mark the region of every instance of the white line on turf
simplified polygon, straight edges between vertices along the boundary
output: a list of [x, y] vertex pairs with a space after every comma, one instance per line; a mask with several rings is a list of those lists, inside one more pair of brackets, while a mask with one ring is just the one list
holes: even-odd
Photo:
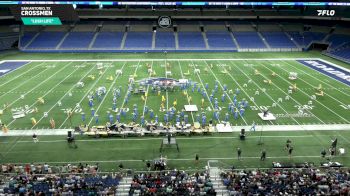
[[[92, 85], [90, 89], [86, 92], [78, 103], [78, 105], [81, 105], [82, 102], [85, 98], [95, 86], [98, 82], [104, 75], [110, 67], [108, 67], [108, 68], [103, 71], [103, 72], [98, 78]], [[67, 116], [60, 126], [58, 127], [60, 128], [64, 125], [69, 118], [72, 118], [72, 116], [67, 115]], [[77, 106], [76, 104], [72, 110], [73, 112], [77, 107]]]
[[[168, 112], [169, 110], [169, 105], [168, 94], [168, 90], [166, 87], [165, 92], [166, 90], [166, 95], [167, 109], [166, 111]], [[165, 76], [167, 79], [167, 64], [166, 66], [167, 63], [165, 58], [165, 66], [164, 64], [165, 68]]]
[[[205, 91], [205, 92], [207, 99], [209, 102], [213, 111], [215, 111], [215, 109], [211, 101], [210, 102], [210, 98], [208, 94], [206, 88], [205, 90], [205, 85], [204, 85], [200, 76], [201, 75], [197, 74], [199, 73], [194, 71], [195, 69], [195, 64], [192, 60], [191, 62], [193, 66], [193, 70], [194, 74], [195, 72], [197, 76], [200, 81], [202, 86]], [[221, 123], [220, 118], [219, 121], [218, 119], [219, 123]]]
[[[56, 102], [47, 112], [49, 115], [51, 111], [51, 110], [55, 108], [55, 106], [59, 103], [57, 102], [62, 101], [65, 96], [70, 92], [72, 92], [72, 88], [73, 90], [75, 86], [76, 88], [76, 84], [75, 84], [67, 91], [66, 92], [59, 100], [59, 101]], [[94, 68], [94, 66], [92, 66], [92, 68], [77, 82], [81, 82]], [[40, 121], [45, 117], [43, 116], [38, 120], [36, 125], [38, 125]], [[36, 126], [35, 125], [31, 128], [32, 129], [34, 129], [32, 128]]]
[[[207, 67], [215, 78], [218, 82], [221, 88], [228, 98], [233, 105], [233, 102], [229, 94], [225, 91], [224, 92], [224, 88], [222, 84], [215, 74], [214, 73], [211, 68], [208, 64], [207, 61], [204, 61], [204, 63], [205, 63]], [[244, 117], [239, 113], [240, 116], [246, 125], [248, 125], [248, 124]], [[272, 123], [274, 122], [270, 121], [271, 124], [274, 124]], [[247, 101], [249, 100], [249, 96], [248, 95], [248, 99]], [[256, 105], [254, 101], [253, 103]], [[245, 90], [243, 89], [242, 89], [243, 91]], [[245, 94], [247, 95], [246, 92]]]
[[[345, 122], [350, 123], [350, 121], [349, 121], [334, 111], [328, 107], [326, 106], [322, 103], [316, 99], [315, 102], [319, 103], [321, 105], [325, 108], [330, 111], [334, 114], [338, 116], [340, 118], [344, 120]], [[278, 75], [276, 76], [280, 78], [289, 84], [292, 85], [292, 83], [284, 78]], [[302, 90], [299, 91], [301, 92], [307, 96], [307, 97], [311, 96], [309, 95], [305, 92]], [[262, 66], [271, 71], [273, 71], [267, 67], [268, 66]]]
[[[53, 73], [50, 77], [48, 77], [33, 88], [29, 91], [27, 93], [23, 94], [24, 96], [28, 94], [30, 92], [37, 88], [48, 81], [50, 79], [56, 75], [56, 74], [60, 72], [64, 69], [73, 62], [69, 62], [71, 63], [68, 63], [57, 71], [58, 72]], [[20, 97], [14, 101], [7, 106], [9, 107], [15, 103], [22, 98]]]
[[[40, 63], [35, 66], [34, 66], [28, 70], [20, 74], [15, 77], [14, 77], [8, 81], [4, 83], [3, 82], [0, 86], [1, 87], [10, 82], [11, 82], [16, 79], [22, 76], [30, 71], [35, 68], [44, 63], [45, 62], [42, 62]], [[27, 65], [31, 63], [32, 62], [30, 62], [26, 64], [21, 66], [21, 67], [25, 67]], [[13, 70], [9, 73], [13, 73], [15, 70], [19, 70], [20, 68]], [[4, 76], [3, 74], [2, 78]]]
[[[239, 66], [237, 66], [234, 64], [235, 67], [249, 79], [261, 90], [263, 89], [250, 77], [246, 75], [248, 74], [244, 74], [246, 73], [240, 69]], [[264, 94], [267, 96], [282, 109], [285, 113], [286, 114], [288, 114], [289, 116], [290, 113], [284, 109], [281, 105], [282, 104], [280, 104], [276, 101], [266, 92]], [[300, 124], [294, 117], [291, 117], [299, 126]], [[263, 75], [262, 76], [265, 78]]]
[[40, 74], [48, 70], [49, 69], [44, 69], [39, 72], [33, 75], [29, 78], [26, 80], [25, 80], [14, 88], [13, 88], [10, 90], [1, 95], [0, 98], [1, 98], [6, 95], [10, 93], [12, 93], [17, 92], [13, 90], [15, 90], [22, 86], [26, 84], [33, 79], [34, 79], [39, 76], [40, 76]]
[[[292, 64], [289, 65], [296, 69], [313, 78], [325, 84], [331, 88], [329, 89], [334, 89], [338, 91], [347, 96], [350, 96], [350, 94], [347, 93], [342, 91], [341, 89], [345, 89], [343, 88], [334, 88], [333, 85], [329, 84], [330, 83], [323, 81], [325, 80], [321, 80], [314, 76], [312, 75], [314, 74], [310, 74], [303, 70]], [[325, 74], [321, 74], [325, 76], [326, 76], [334, 81], [334, 80], [338, 82], [343, 85], [345, 84]], [[310, 70], [315, 71], [315, 70], [307, 66], [303, 66], [305, 65], [302, 66], [305, 67], [309, 69]], [[289, 64], [288, 62], [287, 64]], [[301, 65], [303, 64], [299, 64]]]
[[[328, 93], [325, 93], [325, 95], [327, 95], [334, 100], [341, 104], [346, 105], [347, 105], [347, 104], [340, 101], [332, 96]], [[313, 88], [314, 88], [314, 86], [305, 80], [300, 77], [298, 79], [302, 81], [307, 84]], [[288, 70], [285, 69], [281, 67], [279, 68], [288, 73]], [[292, 67], [293, 67], [292, 65], [287, 62], [285, 63], [287, 64]], [[332, 86], [325, 82], [322, 82], [330, 86]], [[345, 94], [348, 96], [350, 95]]]
[[[287, 96], [289, 96], [291, 100], [292, 100], [299, 105], [304, 105], [302, 104], [295, 99], [294, 100], [293, 96], [290, 96], [284, 91], [280, 88], [274, 83], [271, 83]], [[307, 109], [308, 112], [322, 123], [325, 124], [325, 122], [323, 121], [309, 110]], [[262, 74], [259, 75], [263, 76], [266, 80], [268, 78]], [[262, 67], [266, 67], [263, 65], [262, 66], [259, 62], [259, 66], [260, 64]]]
[[[180, 62], [181, 61], [178, 61], [178, 65], [180, 69], [182, 79], [184, 79], [185, 78], [183, 74], [182, 68]], [[186, 96], [188, 104], [190, 105], [188, 93], [186, 93]], [[193, 123], [194, 125], [194, 118], [192, 110], [191, 113], [190, 111]]]
[[[117, 76], [116, 75], [112, 83], [104, 96], [98, 107], [95, 112], [95, 114], [98, 114], [99, 109], [100, 109], [104, 102], [106, 98], [110, 92], [112, 88], [121, 74], [122, 73], [118, 73]], [[93, 119], [93, 117], [91, 117], [90, 121], [89, 121], [88, 125], [89, 127]], [[121, 68], [122, 71], [125, 65], [126, 65], [126, 61]]]
[[[62, 80], [58, 83], [56, 83], [56, 85], [50, 88], [50, 90], [45, 93], [45, 94], [41, 96], [43, 98], [47, 95], [54, 89], [58, 86], [68, 78], [76, 71], [78, 70], [78, 68], [74, 68], [76, 69], [68, 75]], [[36, 100], [28, 109], [32, 108], [37, 102], [38, 104], [38, 100]], [[13, 119], [8, 125], [8, 126], [12, 124], [12, 123], [16, 121], [16, 119]], [[32, 129], [34, 127], [33, 125]], [[69, 62], [68, 64], [70, 64]]]
[[[148, 94], [150, 85], [148, 83], [147, 85], [146, 93], [147, 97], [146, 95], [145, 98], [143, 108], [142, 116], [144, 116], [145, 112], [146, 104], [147, 106]], [[152, 70], [149, 74], [148, 80], [149, 78], [150, 80], [151, 75], [152, 77], [153, 67], [153, 60], [150, 67], [151, 71]], [[142, 124], [141, 126], [143, 126]]]

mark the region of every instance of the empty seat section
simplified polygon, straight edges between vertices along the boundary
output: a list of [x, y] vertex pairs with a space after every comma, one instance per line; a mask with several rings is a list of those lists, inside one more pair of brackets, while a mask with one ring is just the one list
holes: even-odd
[[127, 48], [148, 48], [148, 49], [152, 47], [152, 38], [153, 32], [128, 32], [124, 47]]
[[120, 48], [124, 33], [122, 32], [100, 32], [97, 36], [93, 45], [92, 48]]
[[56, 47], [65, 35], [65, 32], [41, 32], [33, 41], [28, 47], [29, 48], [56, 48]]
[[64, 41], [61, 46], [61, 48], [88, 48], [89, 45], [92, 40], [94, 33], [92, 32], [70, 32], [69, 34]]
[[201, 32], [178, 32], [179, 46], [181, 48], [205, 48], [205, 43]]
[[272, 48], [295, 48], [296, 46], [288, 36], [283, 32], [261, 32], [261, 33], [267, 42], [270, 46]]
[[20, 45], [21, 47], [25, 47], [32, 39], [36, 34], [36, 32], [26, 32], [21, 36], [20, 41]]
[[167, 49], [172, 48], [170, 49], [175, 49], [175, 39], [174, 32], [163, 32], [159, 31], [156, 33], [155, 44], [155, 48], [158, 49]]
[[206, 35], [208, 42], [210, 48], [236, 48], [236, 45], [235, 45], [229, 32], [221, 31], [208, 31], [210, 32], [206, 32]]
[[263, 42], [257, 33], [258, 32], [233, 32], [234, 35], [241, 49], [242, 48], [266, 48], [265, 44]]

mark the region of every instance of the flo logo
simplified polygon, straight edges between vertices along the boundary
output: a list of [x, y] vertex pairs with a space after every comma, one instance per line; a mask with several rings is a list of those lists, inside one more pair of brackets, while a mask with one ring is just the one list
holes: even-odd
[[318, 14], [318, 16], [334, 16], [335, 14], [335, 10], [317, 10]]

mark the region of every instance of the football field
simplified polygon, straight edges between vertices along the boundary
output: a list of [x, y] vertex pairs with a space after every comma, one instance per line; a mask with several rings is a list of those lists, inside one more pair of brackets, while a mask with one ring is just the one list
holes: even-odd
[[[131, 113], [136, 106], [139, 115], [135, 122], [140, 123], [140, 117], [144, 116], [145, 120], [152, 120], [148, 111], [153, 110], [155, 114], [162, 122], [167, 111], [174, 106], [176, 115], [187, 105], [193, 104], [198, 106], [199, 112], [190, 112], [188, 122], [198, 121], [200, 114], [204, 113], [208, 119], [214, 119], [214, 123], [229, 121], [232, 125], [239, 126], [250, 125], [254, 122], [259, 125], [287, 125], [350, 124], [350, 87], [343, 83], [310, 68], [292, 59], [170, 59], [124, 60], [120, 59], [112, 61], [107, 60], [95, 61], [65, 60], [31, 61], [14, 71], [1, 77], [0, 103], [2, 110], [1, 120], [10, 130], [45, 129], [50, 129], [50, 118], [54, 119], [57, 128], [70, 128], [84, 123], [90, 126], [104, 125], [111, 120], [111, 115], [114, 122], [121, 107], [127, 111], [125, 115], [120, 117], [121, 121], [127, 123], [133, 121]], [[137, 84], [138, 80], [146, 79], [151, 77], [164, 77], [177, 79], [187, 79], [191, 82], [191, 86], [184, 90], [176, 86], [173, 90], [159, 91], [149, 86], [143, 86], [147, 95], [132, 92], [127, 96], [128, 86], [141, 87]], [[230, 104], [238, 104], [246, 101], [248, 104], [243, 113], [234, 114], [230, 109]], [[264, 121], [256, 114], [268, 109], [277, 119], [273, 121]], [[89, 105], [89, 96], [94, 95], [99, 87], [103, 87], [107, 90], [101, 97], [93, 99], [93, 106]], [[297, 73], [297, 80], [288, 79], [291, 71]], [[116, 90], [120, 90], [116, 102], [113, 107], [113, 100]], [[323, 96], [316, 95], [320, 86], [324, 92]], [[133, 85], [128, 82], [131, 76], [137, 82]], [[15, 117], [22, 110], [23, 117]], [[161, 107], [162, 95], [166, 100]], [[172, 117], [169, 121], [175, 123], [176, 118]], [[218, 118], [214, 117], [214, 111], [218, 112]], [[154, 70], [154, 75], [149, 73], [149, 69]], [[79, 81], [83, 83], [83, 87], [78, 86]], [[73, 113], [69, 119], [68, 115], [69, 111]], [[100, 62], [104, 68], [97, 66]], [[37, 124], [31, 123], [34, 118]], [[289, 90], [295, 85], [296, 89]], [[122, 73], [115, 73], [118, 69]]]
[[[160, 122], [164, 122], [164, 116], [168, 110], [175, 107], [175, 116], [169, 120], [173, 125], [176, 121], [176, 116], [187, 104], [197, 105], [199, 112], [187, 112], [189, 124], [201, 120], [203, 113], [207, 118], [207, 123], [212, 119], [215, 124], [229, 121], [238, 131], [242, 127], [249, 128], [254, 122], [259, 126], [256, 132], [248, 131], [246, 141], [239, 141], [239, 132], [227, 133], [216, 133], [207, 136], [177, 137], [180, 148], [179, 154], [175, 149], [167, 149], [162, 153], [169, 158], [169, 167], [188, 168], [202, 168], [208, 160], [219, 160], [220, 165], [227, 168], [233, 165], [241, 168], [256, 167], [271, 167], [271, 161], [294, 162], [312, 161], [318, 164], [324, 160], [320, 158], [320, 150], [329, 148], [332, 139], [338, 138], [339, 146], [349, 149], [350, 143], [348, 128], [350, 124], [350, 86], [340, 79], [313, 68], [309, 61], [315, 61], [328, 65], [341, 65], [343, 70], [349, 69], [348, 65], [324, 57], [326, 61], [305, 53], [272, 55], [268, 54], [254, 53], [228, 55], [198, 54], [146, 54], [142, 55], [126, 54], [121, 55], [87, 54], [47, 54], [45, 59], [39, 54], [9, 55], [0, 62], [0, 121], [8, 127], [7, 133], [1, 132], [0, 143], [1, 163], [48, 162], [52, 165], [70, 163], [93, 163], [98, 162], [107, 170], [113, 169], [121, 162], [131, 168], [144, 169], [144, 161], [159, 157], [160, 137], [123, 138], [104, 138], [96, 139], [85, 136], [77, 136], [77, 150], [68, 147], [65, 136], [55, 136], [55, 130], [72, 128], [84, 124], [91, 126], [104, 125], [108, 122], [116, 120], [121, 108], [125, 109], [126, 114], [119, 117], [122, 122], [128, 123], [133, 121], [132, 111], [136, 108], [138, 115], [134, 122], [141, 124], [141, 115], [148, 121], [154, 120], [149, 113], [152, 109]], [[140, 86], [137, 81], [152, 78], [188, 79], [191, 85], [185, 89], [176, 88], [161, 91], [153, 90], [152, 85]], [[230, 103], [235, 105], [235, 98], [237, 103], [247, 101], [244, 112], [236, 115], [229, 108]], [[283, 148], [288, 137], [292, 140], [295, 151], [291, 161]], [[276, 120], [262, 120], [257, 114], [268, 109], [275, 116]], [[101, 87], [105, 87], [105, 93], [101, 96], [93, 98], [93, 104], [89, 106], [89, 99]], [[39, 136], [40, 142], [33, 144], [30, 134], [40, 131], [48, 136]], [[131, 92], [128, 96], [128, 89], [131, 85], [135, 89], [143, 86], [147, 94]], [[350, 157], [346, 154], [334, 159], [348, 166]], [[235, 151], [238, 146], [243, 150], [243, 160], [238, 162]], [[259, 161], [260, 151], [266, 149], [268, 158], [266, 162]], [[192, 165], [196, 152], [201, 160], [198, 166]], [[29, 136], [5, 136], [15, 132], [28, 134]], [[291, 72], [297, 73], [297, 80], [289, 79]], [[55, 120], [55, 129], [51, 128], [50, 119]], [[323, 96], [317, 95], [319, 86], [323, 92]], [[135, 85], [128, 81], [134, 77]], [[115, 96], [119, 88], [120, 94]], [[256, 145], [262, 141], [263, 145]]]

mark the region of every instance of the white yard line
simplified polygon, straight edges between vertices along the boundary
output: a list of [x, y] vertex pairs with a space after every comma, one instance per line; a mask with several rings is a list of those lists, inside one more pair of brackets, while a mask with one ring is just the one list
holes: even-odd
[[[85, 98], [95, 86], [102, 77], [103, 77], [107, 70], [109, 70], [110, 67], [108, 67], [108, 68], [103, 71], [103, 72], [96, 81], [92, 84], [91, 88], [87, 91], [85, 95], [84, 94], [82, 98], [78, 103], [80, 106], [82, 102]], [[59, 129], [62, 128], [62, 127], [66, 122], [69, 118], [68, 114], [67, 116], [63, 122], [59, 127]], [[72, 110], [73, 112], [77, 107], [77, 106], [76, 104]]]
[[[346, 105], [348, 104], [346, 103], [344, 103], [335, 98], [328, 93], [325, 93], [325, 95], [327, 95], [334, 100], [341, 104]], [[298, 77], [298, 80], [300, 80], [307, 84], [313, 88], [315, 87], [308, 82], [300, 77]], [[289, 71], [281, 67], [278, 67], [287, 73], [289, 73]], [[316, 79], [320, 81], [321, 81], [329, 86], [332, 86], [327, 83], [322, 81], [323, 80]], [[286, 62], [286, 64], [287, 64], [292, 67], [295, 67], [290, 64]], [[306, 73], [308, 75], [314, 78], [314, 77]], [[348, 94], [345, 95], [349, 96]]]
[[[208, 100], [211, 106], [213, 111], [215, 111], [215, 109], [213, 105], [210, 100], [210, 98], [208, 94], [206, 88], [205, 90], [205, 85], [203, 84], [202, 79], [201, 79], [199, 74], [197, 72], [196, 74], [201, 83], [202, 87], [205, 91], [206, 97], [207, 95], [207, 100]], [[192, 61], [191, 61], [193, 65], [193, 72], [194, 70], [195, 68], [196, 70], [194, 62]], [[220, 118], [219, 121], [218, 119], [219, 123], [221, 123]]]
[[[184, 79], [185, 78], [183, 74], [182, 68], [180, 63], [178, 60], [179, 69], [180, 67], [181, 77]], [[188, 93], [186, 93], [186, 96], [188, 104], [190, 105]], [[194, 125], [194, 118], [192, 110], [191, 113], [190, 111], [193, 123]]]
[[[206, 65], [211, 72], [212, 74], [218, 82], [221, 88], [228, 98], [232, 104], [234, 103], [231, 98], [229, 94], [225, 91], [224, 92], [224, 88], [222, 84], [215, 74], [214, 73], [208, 64], [207, 61], [204, 61]], [[246, 125], [248, 125], [248, 124], [245, 119], [240, 113], [239, 111], [239, 114]], [[245, 91], [243, 90], [245, 89], [242, 89], [248, 97], [249, 99], [249, 97]], [[272, 124], [274, 123], [272, 121], [268, 121]], [[259, 108], [260, 111], [260, 108], [254, 103], [256, 102], [252, 102]]]
[[[148, 83], [147, 86], [146, 92], [147, 96], [145, 96], [145, 99], [143, 109], [142, 116], [144, 116], [145, 112], [146, 104], [147, 106], [148, 94], [150, 85]], [[152, 60], [151, 69], [152, 70], [150, 74], [149, 72], [149, 76], [148, 79], [152, 76], [153, 68], [153, 62]]]
[[[295, 99], [294, 100], [293, 96], [288, 95], [288, 93], [287, 93], [280, 88], [273, 82], [271, 83], [276, 87], [282, 92], [286, 95], [290, 97], [291, 101], [292, 100], [299, 105], [305, 105], [303, 104], [302, 104]], [[322, 123], [325, 124], [325, 122], [323, 121], [309, 110], [307, 109], [308, 112]], [[262, 74], [259, 74], [262, 76], [266, 79], [268, 79], [267, 77]], [[260, 63], [258, 63], [259, 65], [265, 67], [265, 66]], [[279, 74], [278, 76], [280, 77]]]
[[[127, 88], [125, 96], [122, 104], [120, 109], [124, 109], [123, 108], [125, 104], [125, 101], [129, 91], [129, 87], [133, 84], [131, 82], [128, 86], [128, 88]], [[133, 75], [136, 75], [137, 71], [140, 66], [140, 62], [142, 61], [138, 61], [138, 63], [134, 72]]]
[[[99, 105], [95, 112], [95, 114], [98, 114], [98, 112], [100, 108], [103, 104], [106, 98], [110, 92], [113, 86], [115, 85], [116, 81], [121, 74], [119, 72], [116, 77], [115, 75], [115, 78], [107, 91]], [[91, 117], [90, 121], [89, 121], [88, 125], [89, 127], [94, 117]], [[126, 64], [126, 61], [121, 68], [122, 71], [123, 69]]]
[[[262, 90], [262, 88], [250, 77], [243, 71], [239, 68], [239, 66], [234, 65], [235, 67], [249, 79], [258, 87], [261, 92]], [[279, 108], [283, 110], [285, 113], [286, 114], [290, 114], [289, 112], [284, 109], [281, 105], [282, 104], [280, 104], [276, 101], [266, 92], [264, 94], [268, 97], [275, 103], [279, 106]], [[294, 117], [290, 117], [299, 125], [301, 125]], [[263, 75], [262, 76], [265, 78]]]
[[[22, 76], [32, 70], [40, 65], [41, 65], [45, 62], [42, 62], [38, 64], [39, 65], [34, 66], [28, 70], [24, 72], [21, 74], [20, 74], [6, 82], [1, 84], [0, 87], [4, 86], [5, 85], [10, 82], [11, 82], [16, 79]], [[18, 70], [23, 67], [24, 67], [29, 64], [32, 62], [30, 62], [26, 64], [21, 66], [21, 67], [14, 70], [13, 70], [9, 73], [8, 74], [12, 73], [17, 70]], [[2, 76], [0, 77], [2, 77], [6, 75], [6, 74]]]
[[[166, 93], [166, 97], [167, 107], [166, 111], [168, 112], [169, 108], [169, 104], [168, 93], [168, 89], [167, 88], [165, 89]], [[165, 76], [167, 79], [167, 71], [166, 58], [165, 61]]]
[[[47, 112], [49, 115], [51, 111], [51, 110], [55, 108], [59, 101], [62, 101], [65, 96], [70, 92], [72, 92], [72, 88], [73, 90], [76, 86], [76, 84], [75, 84], [59, 99]], [[95, 66], [92, 66], [92, 68], [77, 82], [80, 82], [93, 70]], [[31, 128], [32, 129], [37, 125], [38, 125], [40, 121], [45, 117], [43, 116], [36, 122], [38, 123]]]
[[[313, 100], [318, 103], [328, 110], [332, 112], [332, 113], [336, 115], [345, 121], [345, 122], [350, 123], [350, 121], [349, 121], [334, 111], [328, 107], [326, 106], [316, 99], [317, 100]], [[280, 76], [277, 74], [278, 77], [285, 81], [289, 84], [292, 85], [292, 83], [284, 78]], [[307, 96], [307, 97], [311, 96], [309, 95], [304, 91], [300, 89], [299, 88], [300, 92], [301, 92]], [[267, 67], [268, 66], [262, 66], [271, 71], [273, 71]]]
[[25, 84], [26, 84], [33, 79], [37, 77], [42, 73], [48, 70], [49, 69], [44, 69], [39, 72], [33, 75], [29, 78], [26, 80], [25, 80], [14, 88], [13, 88], [0, 96], [0, 98], [1, 98], [6, 95], [12, 92]]
[[[174, 59], [167, 59], [163, 58], [159, 59], [148, 59], [142, 58], [144, 59], [51, 59], [47, 60], [39, 59], [31, 60], [29, 61], [36, 62], [43, 62], [41, 61], [49, 62], [77, 62], [81, 61], [96, 62], [117, 61], [128, 61], [126, 62], [135, 61], [151, 61], [149, 60], [158, 61], [166, 61], [164, 60], [171, 61], [203, 61], [201, 60], [209, 61], [213, 60], [228, 61], [232, 61], [253, 60], [259, 61], [266, 60], [276, 60], [280, 61], [281, 60], [285, 61], [288, 60], [292, 61], [299, 60], [321, 60], [323, 59], [315, 58], [223, 58], [218, 58], [198, 59], [190, 59], [186, 58]], [[14, 62], [25, 61], [27, 60], [5, 60], [8, 62]]]
[[[50, 79], [55, 76], [55, 75], [63, 70], [69, 65], [73, 62], [69, 63], [68, 63], [60, 69], [54, 73], [49, 77], [47, 78], [43, 81], [37, 85], [29, 91], [22, 95], [26, 96], [24, 95], [26, 95], [32, 91], [48, 81]], [[20, 97], [14, 101], [7, 106], [9, 107], [15, 103], [22, 98]]]
[[[67, 79], [69, 77], [76, 71], [77, 71], [78, 68], [75, 69], [75, 70], [68, 75], [62, 80], [54, 86], [50, 88], [50, 90], [45, 93], [45, 94], [41, 96], [43, 98], [47, 95], [54, 89]], [[36, 100], [33, 104], [28, 107], [28, 109], [32, 108], [37, 102], [38, 104], [38, 100]], [[15, 123], [16, 119], [14, 119], [7, 125], [10, 126], [14, 121]], [[70, 64], [72, 63], [68, 63], [66, 66]]]
[[[338, 88], [335, 88], [330, 84], [329, 83], [319, 79], [318, 78], [313, 76], [314, 75], [309, 74], [305, 71], [304, 71], [296, 66], [293, 65], [288, 63], [289, 62], [285, 62], [288, 64], [292, 67], [296, 69], [313, 78], [325, 84], [333, 89], [337, 90], [338, 91], [347, 96], [350, 96], [350, 94], [347, 93], [342, 91]], [[331, 79], [333, 79], [330, 81], [336, 81], [343, 85], [345, 84], [327, 75], [320, 72], [318, 73], [320, 73], [325, 76], [326, 76]], [[304, 67], [305, 67], [313, 71], [315, 71], [315, 70], [298, 62], [298, 63]]]

